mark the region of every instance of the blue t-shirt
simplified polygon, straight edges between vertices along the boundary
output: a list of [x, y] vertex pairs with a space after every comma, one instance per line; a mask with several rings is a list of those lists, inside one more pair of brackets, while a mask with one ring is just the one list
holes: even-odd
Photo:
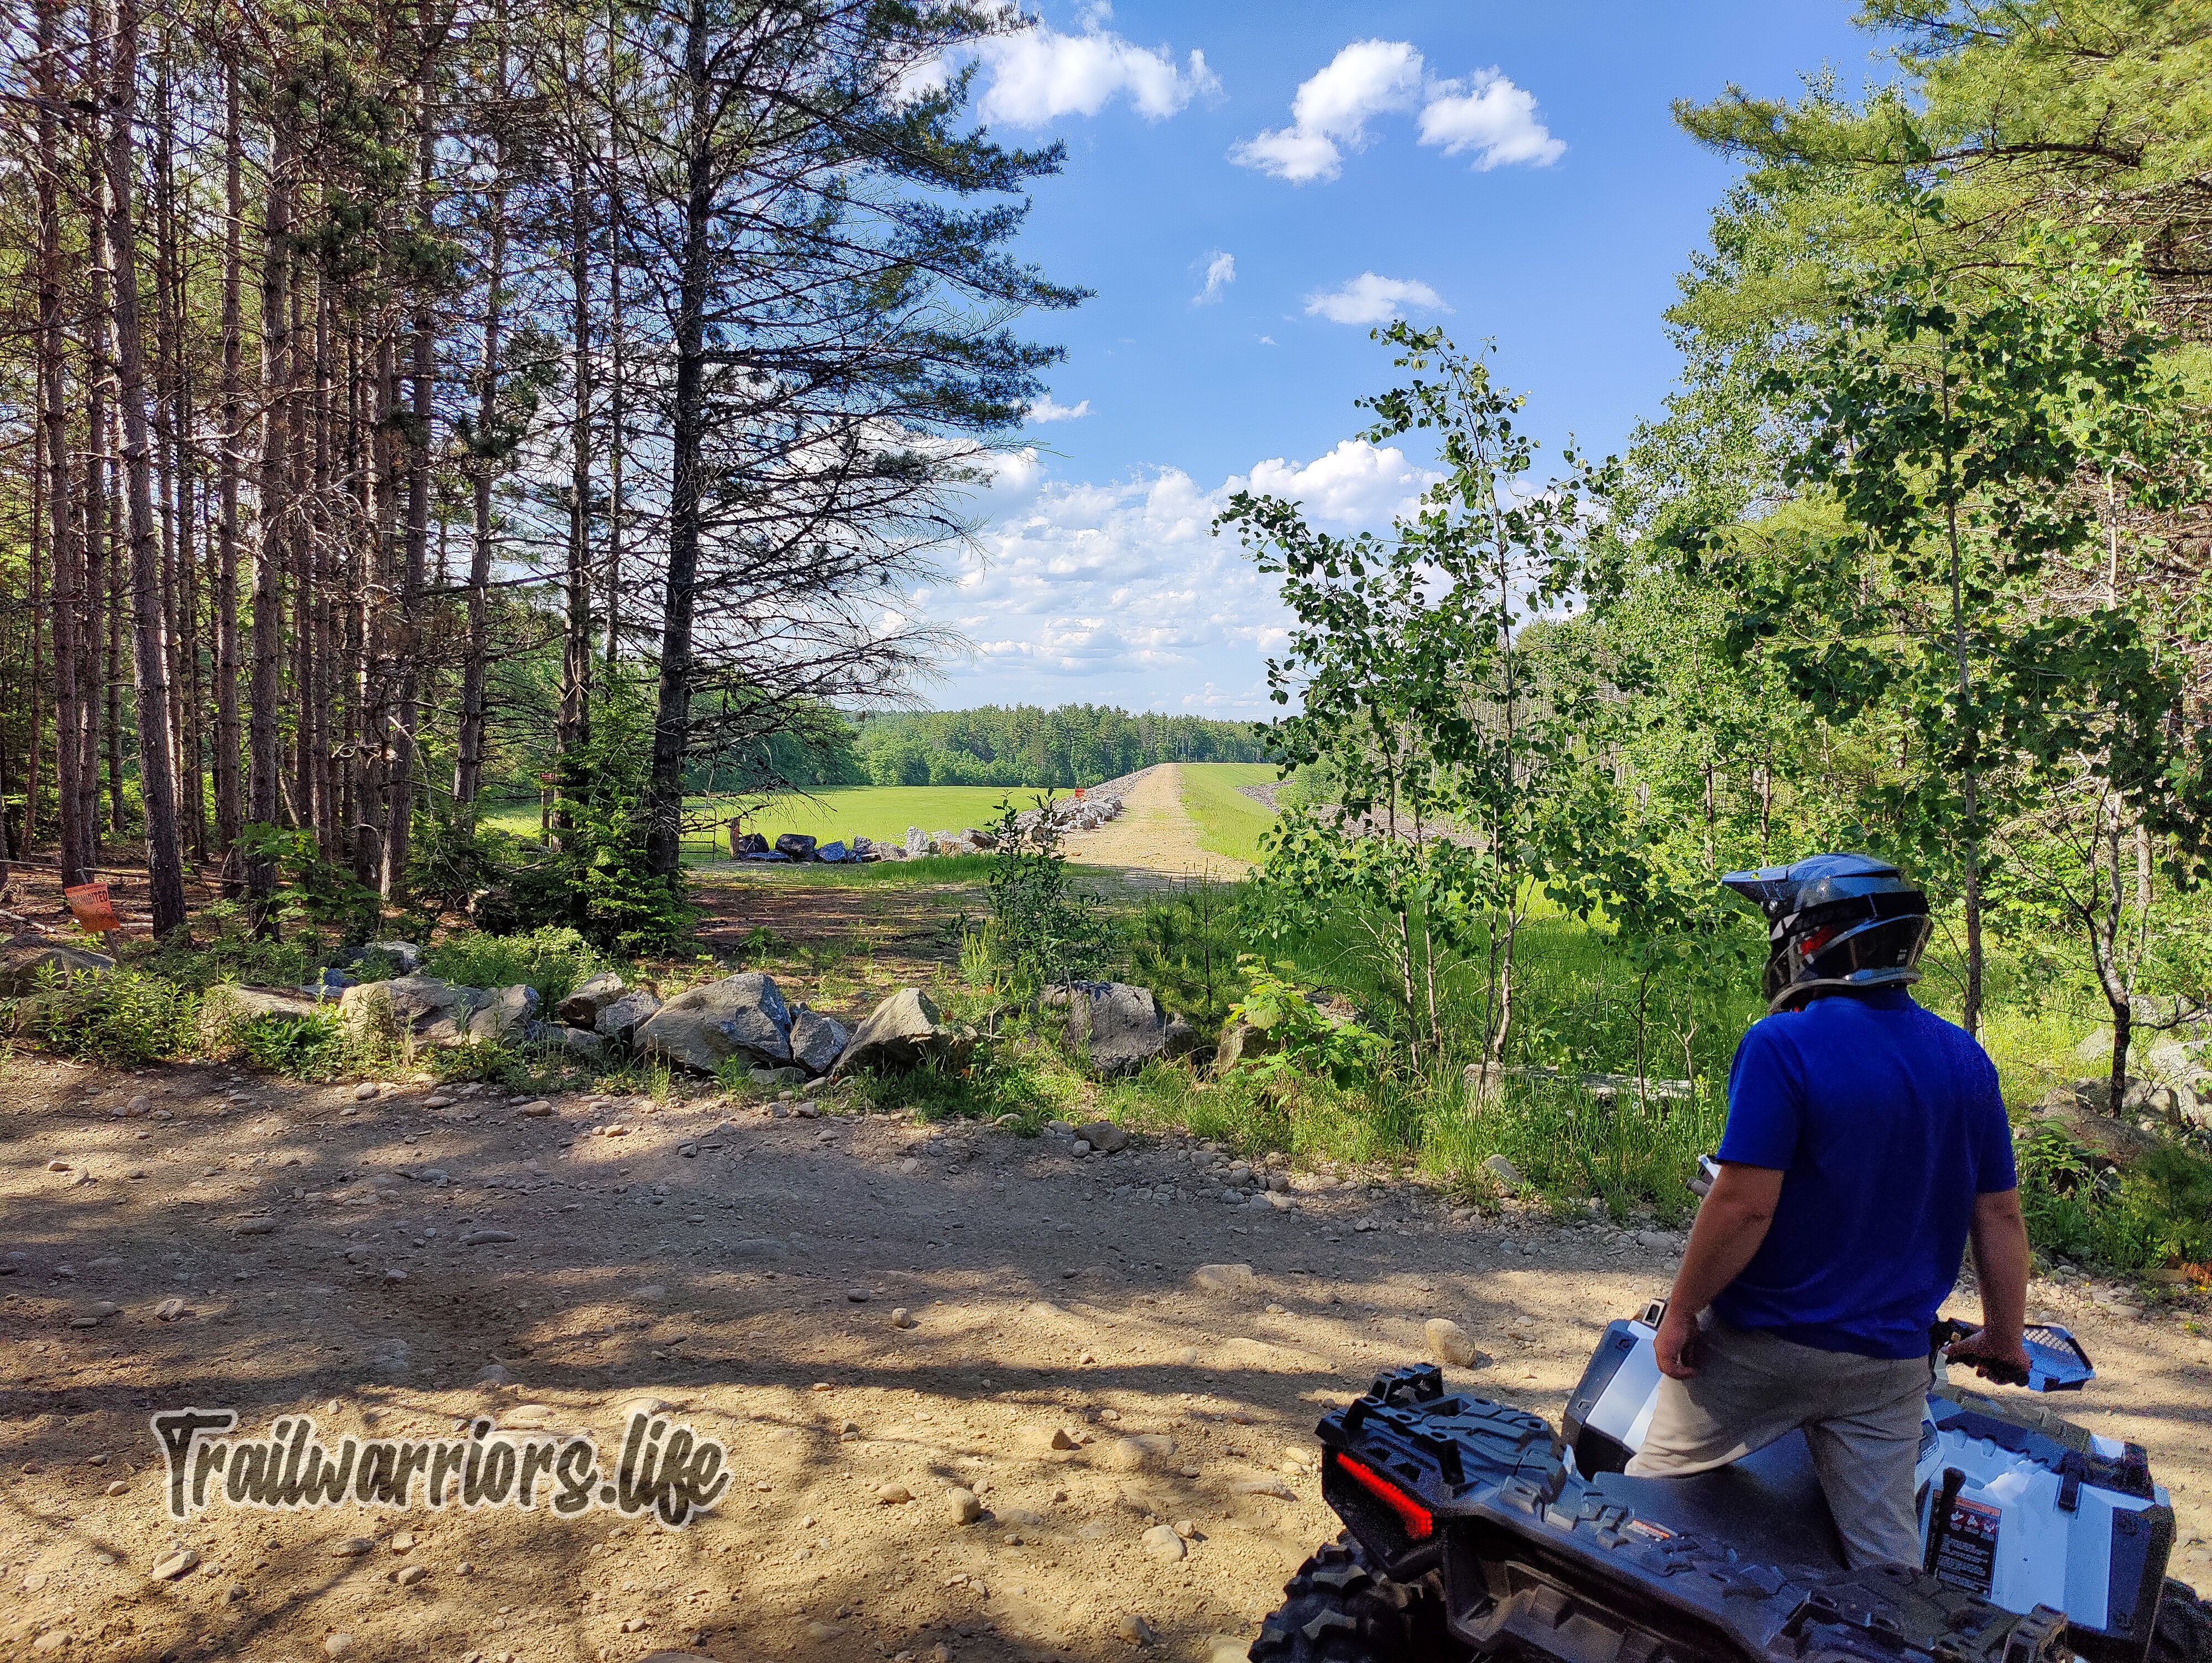
[[1740, 1041], [1730, 1074], [1729, 1120], [1717, 1158], [1785, 1173], [1771, 1224], [1756, 1255], [1711, 1306], [1721, 1320], [1820, 1349], [1890, 1359], [1925, 1355], [1929, 1328], [1956, 1279], [1978, 1194], [2012, 1190], [2016, 1182], [2009, 1132], [1994, 1066], [1973, 1038], [1898, 991], [1828, 997], [1757, 1022]]

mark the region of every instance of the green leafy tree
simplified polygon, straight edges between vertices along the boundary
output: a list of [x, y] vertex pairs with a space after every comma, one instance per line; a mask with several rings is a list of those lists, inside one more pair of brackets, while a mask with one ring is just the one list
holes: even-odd
[[1737, 652], [1769, 653], [1804, 699], [1896, 734], [1902, 763], [1874, 795], [1898, 845], [1949, 877], [1960, 898], [1966, 941], [1965, 1026], [1977, 1028], [1984, 1000], [1984, 894], [1996, 832], [2025, 810], [2060, 766], [2085, 766], [2143, 809], [2160, 778], [2174, 781], [2157, 810], [2159, 824], [2191, 847], [2198, 841], [2193, 764], [2164, 737], [2178, 688], [2144, 640], [2144, 614], [2113, 592], [2082, 596], [2075, 580], [2104, 543], [2101, 508], [2124, 481], [2146, 504], [2167, 499], [2183, 436], [2168, 377], [2143, 326], [2145, 289], [2131, 263], [2097, 259], [2075, 239], [2038, 234], [2021, 251], [2027, 275], [1956, 296], [1922, 263], [1900, 267], [1877, 291], [1847, 305], [1830, 343], [1806, 366], [1771, 378], [1803, 411], [1808, 437], [1790, 464], [1793, 482], [1835, 498], [1843, 531], [1797, 564], [1768, 569], [1746, 590], [1730, 628]]
[[1480, 953], [1485, 992], [1481, 1053], [1493, 1079], [1513, 1018], [1516, 938], [1537, 886], [1577, 865], [1583, 841], [1607, 821], [1585, 737], [1596, 719], [1595, 683], [1563, 653], [1542, 659], [1531, 628], [1547, 610], [1563, 608], [1586, 576], [1583, 476], [1532, 486], [1534, 444], [1516, 424], [1522, 398], [1494, 384], [1486, 359], [1400, 321], [1383, 331], [1410, 383], [1363, 403], [1378, 418], [1363, 436], [1378, 443], [1420, 430], [1434, 434], [1445, 474], [1389, 535], [1341, 538], [1312, 530], [1297, 503], [1240, 491], [1215, 525], [1236, 529], [1263, 572], [1281, 577], [1283, 598], [1296, 619], [1286, 655], [1268, 661], [1271, 698], [1299, 707], [1268, 729], [1270, 756], [1283, 769], [1323, 767], [1339, 787], [1334, 804], [1287, 810], [1268, 841], [1263, 880], [1283, 925], [1303, 924], [1350, 903], [1384, 966], [1417, 1069], [1441, 1062], [1446, 1042], [1440, 984], [1465, 954]]

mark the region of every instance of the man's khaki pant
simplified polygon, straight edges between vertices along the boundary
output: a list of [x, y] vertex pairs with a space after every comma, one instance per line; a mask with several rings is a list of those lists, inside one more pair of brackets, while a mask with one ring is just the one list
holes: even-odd
[[1932, 1377], [1925, 1358], [1877, 1359], [1807, 1347], [1761, 1332], [1729, 1328], [1706, 1314], [1691, 1362], [1698, 1373], [1689, 1381], [1662, 1377], [1645, 1440], [1626, 1469], [1630, 1476], [1663, 1478], [1701, 1473], [1741, 1460], [1802, 1427], [1852, 1569], [1889, 1561], [1918, 1564], [1921, 1556], [1915, 1501], [1914, 1472], [1924, 1400]]

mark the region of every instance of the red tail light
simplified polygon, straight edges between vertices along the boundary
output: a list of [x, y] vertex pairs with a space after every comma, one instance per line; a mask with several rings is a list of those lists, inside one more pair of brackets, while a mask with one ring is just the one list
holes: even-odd
[[1340, 1452], [1334, 1456], [1338, 1466], [1347, 1476], [1388, 1506], [1398, 1518], [1411, 1540], [1427, 1540], [1434, 1533], [1434, 1520], [1431, 1511], [1397, 1484], [1357, 1460]]

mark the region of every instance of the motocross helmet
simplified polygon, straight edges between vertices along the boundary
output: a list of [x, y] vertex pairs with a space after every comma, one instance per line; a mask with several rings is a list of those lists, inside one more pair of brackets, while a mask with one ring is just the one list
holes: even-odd
[[1786, 1009], [1821, 992], [1908, 986], [1921, 979], [1917, 965], [1931, 929], [1926, 897], [1893, 865], [1860, 853], [1836, 853], [1810, 856], [1792, 865], [1728, 873], [1720, 882], [1759, 906], [1769, 922], [1770, 952], [1763, 982], [1771, 1012]]

